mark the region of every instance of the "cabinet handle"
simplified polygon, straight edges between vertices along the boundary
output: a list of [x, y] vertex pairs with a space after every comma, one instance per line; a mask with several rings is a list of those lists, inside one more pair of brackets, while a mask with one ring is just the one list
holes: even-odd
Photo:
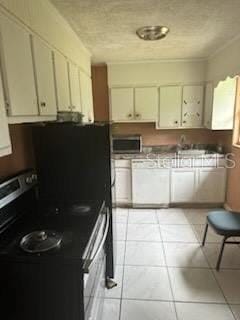
[[128, 118], [132, 118], [132, 114], [128, 114]]
[[186, 100], [184, 100], [184, 104], [187, 104]]
[[178, 121], [174, 121], [175, 124], [178, 124]]
[[136, 118], [140, 118], [141, 115], [137, 113], [136, 116]]
[[200, 117], [200, 115], [201, 114], [197, 113], [197, 116]]
[[183, 123], [185, 124], [186, 122], [184, 119]]
[[46, 107], [46, 102], [41, 102], [40, 105], [42, 107]]

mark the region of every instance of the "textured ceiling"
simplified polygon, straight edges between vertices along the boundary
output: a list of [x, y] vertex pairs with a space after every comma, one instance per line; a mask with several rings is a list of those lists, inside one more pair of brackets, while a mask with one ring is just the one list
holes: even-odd
[[[204, 58], [215, 52], [218, 48], [222, 46], [240, 33], [240, 0], [51, 0], [79, 36], [84, 44], [91, 52], [93, 62], [101, 62], [131, 60], [174, 59]], [[138, 39], [135, 33], [136, 29], [145, 25], [167, 25], [170, 29], [170, 33], [164, 40], [149, 42]]]

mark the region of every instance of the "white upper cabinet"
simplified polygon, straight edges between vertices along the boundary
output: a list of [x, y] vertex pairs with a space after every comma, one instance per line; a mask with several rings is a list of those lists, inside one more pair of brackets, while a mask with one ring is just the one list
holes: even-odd
[[213, 99], [212, 120], [212, 124], [211, 128], [214, 130], [229, 130], [233, 129], [233, 124], [235, 104], [236, 94], [236, 86], [237, 78], [228, 78], [224, 81], [221, 81], [218, 85], [214, 90]]
[[34, 76], [33, 62], [31, 49], [30, 36], [28, 32], [16, 23], [1, 14], [0, 17], [0, 23], [2, 55], [3, 69], [6, 91], [9, 114], [11, 116], [31, 116], [38, 115], [38, 110], [36, 90]]
[[67, 111], [71, 110], [70, 93], [69, 83], [68, 66], [66, 58], [62, 55], [56, 52], [54, 52], [54, 62], [55, 74], [56, 84], [57, 102], [58, 110], [61, 111]]
[[93, 102], [92, 87], [92, 83], [91, 78], [81, 71], [80, 72], [80, 86], [81, 102], [83, 117], [83, 122], [88, 123], [93, 123], [94, 121]]
[[112, 88], [111, 91], [111, 107], [112, 121], [121, 122], [128, 122], [133, 120], [134, 118], [134, 89], [132, 88]]
[[181, 126], [181, 114], [182, 92], [182, 87], [180, 86], [166, 86], [160, 88], [160, 97], [159, 114], [158, 127], [163, 128], [173, 128]]
[[202, 85], [197, 85], [193, 86], [185, 86], [183, 87], [182, 108], [182, 126], [185, 127], [201, 127], [202, 125], [203, 111], [203, 97], [204, 89]]
[[44, 44], [40, 39], [34, 37], [32, 38], [33, 50], [33, 55], [34, 59], [36, 80], [37, 88], [38, 99], [39, 111], [40, 115], [45, 116], [52, 115], [56, 115], [57, 111], [56, 99], [56, 95], [54, 81], [54, 77], [53, 60], [52, 53], [51, 49]]
[[158, 88], [156, 87], [143, 87], [141, 88], [135, 88], [135, 108], [134, 113], [136, 122], [137, 121], [156, 121], [157, 119], [158, 105]]
[[76, 111], [81, 112], [81, 103], [80, 90], [80, 86], [79, 71], [78, 66], [75, 65], [69, 62], [68, 67], [69, 65], [69, 74], [70, 90], [71, 106], [73, 111]]
[[212, 119], [212, 115], [213, 97], [213, 84], [211, 83], [207, 83], [205, 89], [205, 94], [204, 111], [204, 127], [211, 129]]
[[12, 149], [11, 148], [11, 143], [10, 138], [8, 125], [6, 113], [4, 97], [3, 91], [2, 80], [1, 75], [0, 77], [0, 156], [4, 156], [11, 153]]

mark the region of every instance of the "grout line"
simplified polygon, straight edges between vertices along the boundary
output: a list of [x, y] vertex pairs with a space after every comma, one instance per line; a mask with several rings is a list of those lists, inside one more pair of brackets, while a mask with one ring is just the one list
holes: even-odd
[[[126, 241], [125, 240], [124, 249], [123, 266], [122, 279], [122, 283], [120, 299], [120, 305], [119, 316], [119, 320], [121, 320], [122, 310], [123, 291], [124, 282], [125, 266], [126, 253], [127, 241]], [[125, 233], [126, 232], [125, 236], [126, 240], [127, 240], [128, 227], [129, 213], [129, 209], [127, 209], [127, 218], [126, 229]]]
[[[178, 320], [178, 316], [177, 312], [176, 303], [174, 300], [174, 294], [172, 285], [170, 277], [169, 268], [167, 262], [167, 257], [165, 249], [165, 247], [163, 244], [162, 247], [164, 258], [165, 263], [167, 272], [168, 279], [171, 292], [173, 301], [174, 313], [175, 311], [176, 320]], [[158, 227], [159, 225], [159, 230], [161, 239], [162, 239], [161, 226], [159, 222]], [[157, 216], [157, 211], [156, 214]]]

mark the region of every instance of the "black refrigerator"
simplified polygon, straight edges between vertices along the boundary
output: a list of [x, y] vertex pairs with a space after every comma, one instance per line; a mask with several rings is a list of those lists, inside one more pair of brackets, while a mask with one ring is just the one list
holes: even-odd
[[58, 207], [67, 206], [73, 203], [87, 203], [101, 200], [105, 200], [106, 205], [109, 209], [111, 216], [111, 225], [108, 236], [106, 246], [106, 276], [109, 278], [114, 278], [114, 268], [116, 253], [115, 229], [114, 210], [114, 171], [111, 164], [111, 151], [110, 128], [109, 124], [101, 124], [83, 125], [71, 123], [50, 123], [48, 124], [38, 125], [33, 127], [33, 140], [36, 162], [36, 169], [38, 177], [39, 193], [39, 198], [42, 205]]

